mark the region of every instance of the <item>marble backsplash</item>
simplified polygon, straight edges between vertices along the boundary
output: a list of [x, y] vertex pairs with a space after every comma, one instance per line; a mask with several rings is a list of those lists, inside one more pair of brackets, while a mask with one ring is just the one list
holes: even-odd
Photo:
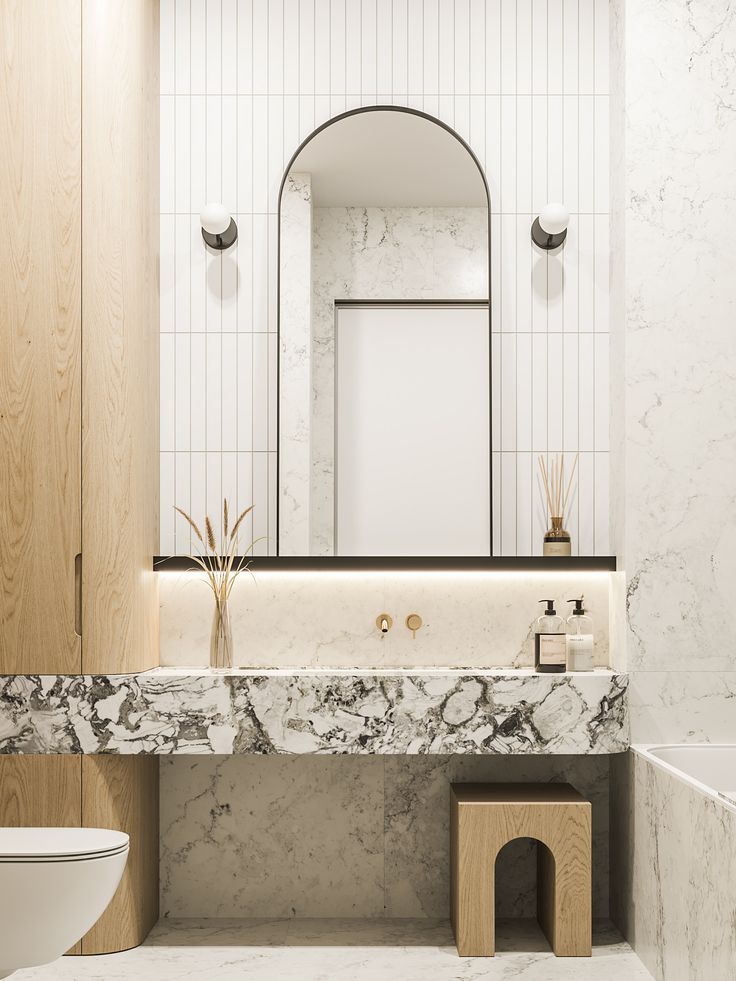
[[[447, 917], [449, 913], [449, 784], [453, 781], [569, 781], [593, 802], [593, 915], [608, 915], [608, 793], [609, 757], [469, 757], [447, 756], [343, 757], [231, 757], [167, 758], [161, 760], [161, 915], [169, 917], [383, 917]], [[522, 839], [504, 848], [496, 865], [498, 915], [533, 917], [536, 913], [536, 873], [535, 844]]]
[[[612, 658], [608, 636], [616, 636], [616, 622], [624, 614], [617, 603], [609, 604], [609, 592], [617, 577], [604, 573], [342, 573], [260, 572], [254, 577], [242, 575], [231, 596], [236, 667], [427, 667], [522, 668], [534, 666], [533, 623], [542, 610], [539, 599], [555, 597], [558, 612], [565, 617], [573, 607], [565, 601], [582, 594], [595, 623], [595, 665], [607, 667]], [[200, 573], [160, 573], [161, 629], [161, 665], [166, 666], [203, 666], [207, 663], [213, 599]], [[424, 623], [414, 639], [404, 623], [409, 613], [419, 613]], [[376, 616], [385, 612], [393, 617], [393, 627], [385, 636], [376, 628]]]

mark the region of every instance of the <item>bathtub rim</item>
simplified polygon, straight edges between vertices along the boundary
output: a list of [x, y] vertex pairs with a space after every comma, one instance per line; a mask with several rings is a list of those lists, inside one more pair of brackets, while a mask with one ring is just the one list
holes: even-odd
[[680, 782], [684, 783], [703, 795], [712, 798], [720, 805], [736, 813], [736, 802], [725, 796], [715, 789], [694, 778], [682, 770], [654, 755], [653, 752], [660, 749], [722, 748], [736, 750], [736, 743], [711, 743], [701, 742], [685, 743], [681, 742], [671, 743], [658, 742], [658, 743], [630, 744], [630, 750], [656, 767], [668, 773]]

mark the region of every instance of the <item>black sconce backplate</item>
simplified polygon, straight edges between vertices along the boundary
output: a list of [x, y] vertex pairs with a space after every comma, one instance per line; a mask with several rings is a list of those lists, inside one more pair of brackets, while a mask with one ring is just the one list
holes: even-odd
[[231, 218], [230, 223], [225, 232], [220, 235], [214, 235], [202, 229], [202, 236], [206, 244], [211, 248], [217, 251], [222, 251], [227, 249], [232, 246], [237, 239], [238, 235], [236, 222]]

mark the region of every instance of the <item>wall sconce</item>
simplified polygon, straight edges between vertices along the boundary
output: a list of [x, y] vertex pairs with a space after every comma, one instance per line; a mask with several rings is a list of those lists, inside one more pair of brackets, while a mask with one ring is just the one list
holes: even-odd
[[206, 244], [211, 248], [218, 251], [222, 251], [232, 246], [237, 239], [238, 233], [236, 224], [222, 203], [210, 203], [205, 206], [200, 215], [200, 220], [202, 228], [202, 236]]
[[531, 232], [532, 241], [541, 249], [548, 251], [553, 250], [561, 246], [566, 238], [570, 214], [562, 203], [547, 203], [532, 225]]

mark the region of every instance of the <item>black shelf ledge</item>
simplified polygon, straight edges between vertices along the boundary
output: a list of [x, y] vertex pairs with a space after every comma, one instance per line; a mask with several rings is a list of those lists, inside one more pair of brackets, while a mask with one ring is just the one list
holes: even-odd
[[[362, 571], [432, 571], [443, 572], [464, 571], [491, 572], [607, 572], [616, 571], [616, 556], [582, 556], [560, 557], [539, 556], [479, 557], [382, 557], [313, 556], [303, 557], [270, 556], [266, 557], [256, 557], [250, 560], [249, 567], [252, 571], [307, 571], [311, 572]], [[153, 556], [153, 571], [180, 571], [201, 570], [197, 563], [187, 556]]]

